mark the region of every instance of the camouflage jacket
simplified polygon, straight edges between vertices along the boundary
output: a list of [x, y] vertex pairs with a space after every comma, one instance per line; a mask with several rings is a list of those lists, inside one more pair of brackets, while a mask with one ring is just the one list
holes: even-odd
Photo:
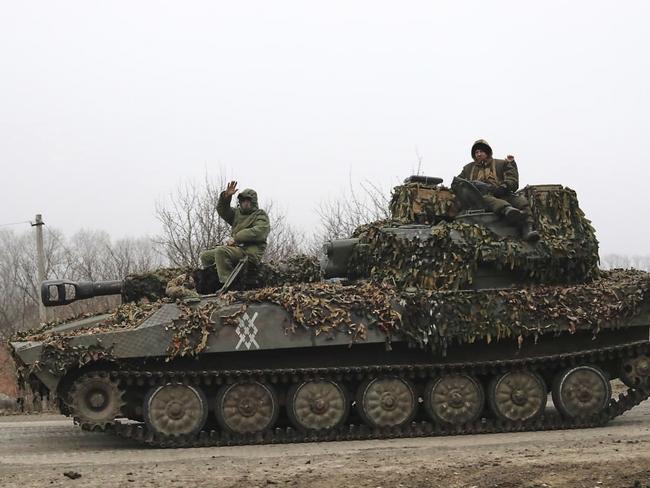
[[[519, 187], [519, 179], [517, 165], [515, 161], [512, 162], [505, 160], [490, 158], [482, 165], [478, 162], [474, 161], [464, 166], [462, 171], [459, 177], [469, 180], [484, 180], [478, 176], [482, 166], [490, 170], [496, 176], [497, 184], [504, 184], [511, 192], [515, 192]], [[486, 181], [486, 183], [494, 184], [494, 181]]]
[[234, 208], [230, 206], [231, 201], [231, 197], [226, 197], [224, 192], [221, 193], [217, 204], [217, 211], [220, 217], [232, 226], [231, 234], [236, 243], [245, 249], [246, 254], [259, 263], [266, 247], [266, 241], [270, 231], [270, 224], [268, 216], [264, 210], [258, 208], [258, 202], [256, 192], [247, 188], [240, 193], [239, 198], [250, 198], [252, 202], [252, 206], [251, 210], [247, 212], [238, 207]]

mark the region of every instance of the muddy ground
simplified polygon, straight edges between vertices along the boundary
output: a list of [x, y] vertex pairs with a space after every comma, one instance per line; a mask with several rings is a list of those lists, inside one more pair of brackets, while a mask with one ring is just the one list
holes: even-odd
[[[361, 488], [438, 487], [637, 487], [650, 488], [650, 402], [646, 402], [603, 428], [566, 431], [347, 442], [310, 444], [163, 450], [140, 447], [132, 442], [105, 434], [82, 432], [66, 418], [52, 415], [0, 417], [0, 487], [234, 487], [241, 488], [282, 486], [299, 487], [357, 487]], [[65, 476], [65, 472], [80, 474], [76, 480]]]

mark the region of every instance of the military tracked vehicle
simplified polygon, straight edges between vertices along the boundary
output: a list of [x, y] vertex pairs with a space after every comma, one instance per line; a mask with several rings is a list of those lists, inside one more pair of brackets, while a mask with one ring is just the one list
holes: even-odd
[[[579, 207], [575, 192], [556, 184], [524, 188], [541, 240], [534, 244], [522, 241], [515, 228], [480, 207], [480, 201], [462, 181], [447, 189], [437, 178], [411, 177], [393, 191], [390, 219], [360, 227], [350, 238], [326, 243], [319, 273], [310, 259], [283, 264], [292, 273], [275, 273], [270, 281], [215, 294], [164, 297], [165, 279], [158, 276], [158, 288], [137, 286], [142, 277], [102, 283], [44, 282], [42, 300], [50, 307], [101, 294], [123, 294], [124, 303], [116, 312], [71, 321], [23, 334], [11, 343], [22, 377], [30, 387], [57, 394], [61, 410], [87, 430], [105, 430], [155, 446], [197, 446], [337, 440], [554, 429], [600, 426], [646, 399], [650, 391], [650, 274], [631, 270], [599, 271], [596, 235]], [[619, 379], [629, 388], [616, 399], [612, 398], [612, 380]]]

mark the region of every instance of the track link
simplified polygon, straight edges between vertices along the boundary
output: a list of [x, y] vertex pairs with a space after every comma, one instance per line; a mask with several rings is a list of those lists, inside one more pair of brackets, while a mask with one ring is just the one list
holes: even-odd
[[[361, 440], [530, 431], [576, 429], [602, 426], [644, 401], [650, 396], [650, 389], [629, 389], [616, 399], [612, 399], [604, 410], [592, 418], [576, 420], [563, 418], [554, 411], [528, 422], [511, 422], [489, 418], [482, 418], [472, 423], [459, 426], [446, 426], [427, 421], [412, 422], [402, 427], [372, 428], [363, 424], [348, 424], [327, 431], [301, 432], [292, 427], [278, 427], [256, 434], [241, 435], [210, 429], [191, 436], [160, 436], [149, 430], [145, 424], [118, 420], [104, 428], [82, 423], [81, 427], [87, 430], [105, 430], [153, 447], [195, 447]], [[351, 380], [356, 381], [375, 376], [388, 374], [415, 379], [426, 379], [449, 373], [463, 373], [485, 376], [523, 368], [541, 372], [582, 364], [600, 364], [650, 352], [650, 341], [640, 341], [634, 343], [573, 353], [498, 361], [442, 364], [382, 365], [374, 366], [264, 370], [144, 371], [129, 370], [111, 371], [111, 376], [127, 386], [152, 386], [175, 382], [211, 387], [243, 380], [265, 381], [271, 384], [284, 384], [318, 378], [339, 381]]]

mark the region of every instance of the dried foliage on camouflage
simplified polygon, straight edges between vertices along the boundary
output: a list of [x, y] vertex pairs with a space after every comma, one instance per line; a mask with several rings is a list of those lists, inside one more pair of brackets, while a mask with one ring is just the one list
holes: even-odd
[[[62, 321], [56, 321], [44, 324], [35, 329], [19, 332], [14, 336], [13, 341], [48, 341], [60, 337], [71, 337], [88, 334], [109, 332], [122, 329], [135, 328], [161, 307], [166, 302], [160, 301], [151, 303], [151, 302], [144, 301], [137, 303], [124, 303], [108, 314], [85, 314], [74, 319], [75, 320], [88, 319], [95, 316], [108, 315], [104, 319], [90, 325], [61, 331], [53, 331], [57, 326], [61, 325]], [[73, 320], [69, 320], [64, 323], [71, 323]]]
[[449, 188], [439, 185], [426, 185], [418, 183], [408, 183], [394, 187], [391, 198], [390, 207], [391, 219], [403, 223], [411, 223], [416, 222], [424, 224], [433, 224], [443, 219], [452, 217], [457, 211], [454, 193]]
[[124, 303], [104, 319], [91, 325], [68, 330], [58, 331], [52, 330], [58, 323], [45, 324], [38, 329], [20, 333], [12, 340], [17, 341], [26, 341], [43, 342], [39, 360], [27, 370], [20, 366], [17, 372], [19, 385], [27, 385], [26, 381], [32, 373], [43, 368], [55, 375], [62, 376], [68, 369], [80, 367], [90, 362], [103, 360], [108, 361], [112, 360], [112, 351], [100, 344], [88, 345], [71, 345], [71, 339], [77, 336], [105, 333], [118, 330], [135, 328], [161, 307], [165, 302]]
[[389, 336], [399, 320], [399, 313], [390, 305], [396, 291], [391, 286], [366, 282], [361, 282], [352, 286], [330, 283], [299, 284], [241, 292], [232, 292], [223, 297], [228, 302], [258, 303], [269, 302], [282, 306], [291, 316], [295, 325], [314, 328], [317, 335], [337, 332], [349, 335], [352, 341], [365, 339], [368, 325], [380, 328]]
[[280, 286], [291, 283], [309, 283], [321, 280], [321, 272], [318, 258], [314, 256], [302, 255], [296, 255], [281, 261], [274, 261], [266, 263], [262, 263], [259, 268], [255, 283], [258, 287]]
[[168, 283], [180, 275], [191, 274], [191, 270], [183, 268], [161, 268], [154, 271], [140, 274], [131, 274], [125, 278], [122, 287], [122, 298], [124, 302], [138, 301], [144, 299], [151, 301], [155, 301], [165, 297]]
[[386, 283], [360, 282], [354, 285], [323, 283], [312, 285], [301, 284], [243, 292], [233, 292], [226, 296], [229, 302], [257, 303], [266, 302], [274, 303], [286, 309], [296, 325], [315, 329], [316, 334], [336, 332], [350, 335], [352, 341], [365, 338], [368, 326], [380, 328], [389, 337], [396, 333], [403, 333], [413, 344], [442, 351], [450, 344], [484, 340], [488, 342], [505, 338], [518, 338], [520, 344], [527, 336], [536, 339], [541, 335], [563, 331], [590, 330], [595, 334], [602, 328], [612, 328], [637, 315], [650, 313], [650, 274], [640, 271], [618, 271], [603, 272], [603, 276], [586, 285], [562, 286], [538, 286], [526, 289], [465, 291], [400, 290]]
[[633, 270], [604, 271], [600, 277], [589, 284], [566, 286], [537, 286], [525, 289], [464, 291], [455, 292], [443, 291], [422, 291], [401, 294], [401, 304], [403, 308], [401, 331], [420, 346], [430, 345], [434, 348], [445, 347], [452, 342], [462, 343], [483, 340], [487, 342], [515, 336], [521, 342], [528, 336], [535, 340], [542, 335], [563, 331], [590, 330], [594, 335], [604, 328], [615, 328], [628, 322], [630, 318], [641, 315], [647, 320], [650, 314], [650, 273]]
[[537, 228], [543, 238], [534, 247], [518, 238], [497, 236], [485, 227], [457, 221], [440, 223], [417, 232], [400, 232], [397, 221], [381, 221], [361, 227], [354, 233], [361, 243], [353, 257], [352, 266], [357, 276], [368, 276], [377, 281], [387, 280], [401, 288], [412, 286], [438, 290], [454, 290], [468, 288], [479, 265], [488, 265], [497, 270], [511, 270], [533, 281], [547, 284], [574, 283], [592, 280], [598, 276], [598, 245], [593, 228], [580, 209], [574, 191], [569, 189], [555, 188], [551, 191], [541, 191], [530, 188], [523, 191], [529, 199]]
[[43, 343], [43, 347], [40, 358], [33, 366], [30, 373], [36, 369], [45, 368], [51, 373], [57, 376], [63, 376], [69, 369], [81, 367], [91, 362], [104, 361], [111, 361], [113, 358], [112, 351], [99, 344], [86, 346], [78, 345], [72, 345], [70, 342], [71, 337], [53, 336]]
[[218, 306], [218, 302], [208, 302], [204, 304], [191, 306], [180, 303], [177, 304], [181, 312], [179, 317], [173, 321], [166, 329], [174, 332], [167, 351], [167, 361], [171, 360], [178, 357], [192, 357], [202, 352], [206, 347], [209, 336], [213, 331], [214, 324], [211, 319], [211, 315]]

